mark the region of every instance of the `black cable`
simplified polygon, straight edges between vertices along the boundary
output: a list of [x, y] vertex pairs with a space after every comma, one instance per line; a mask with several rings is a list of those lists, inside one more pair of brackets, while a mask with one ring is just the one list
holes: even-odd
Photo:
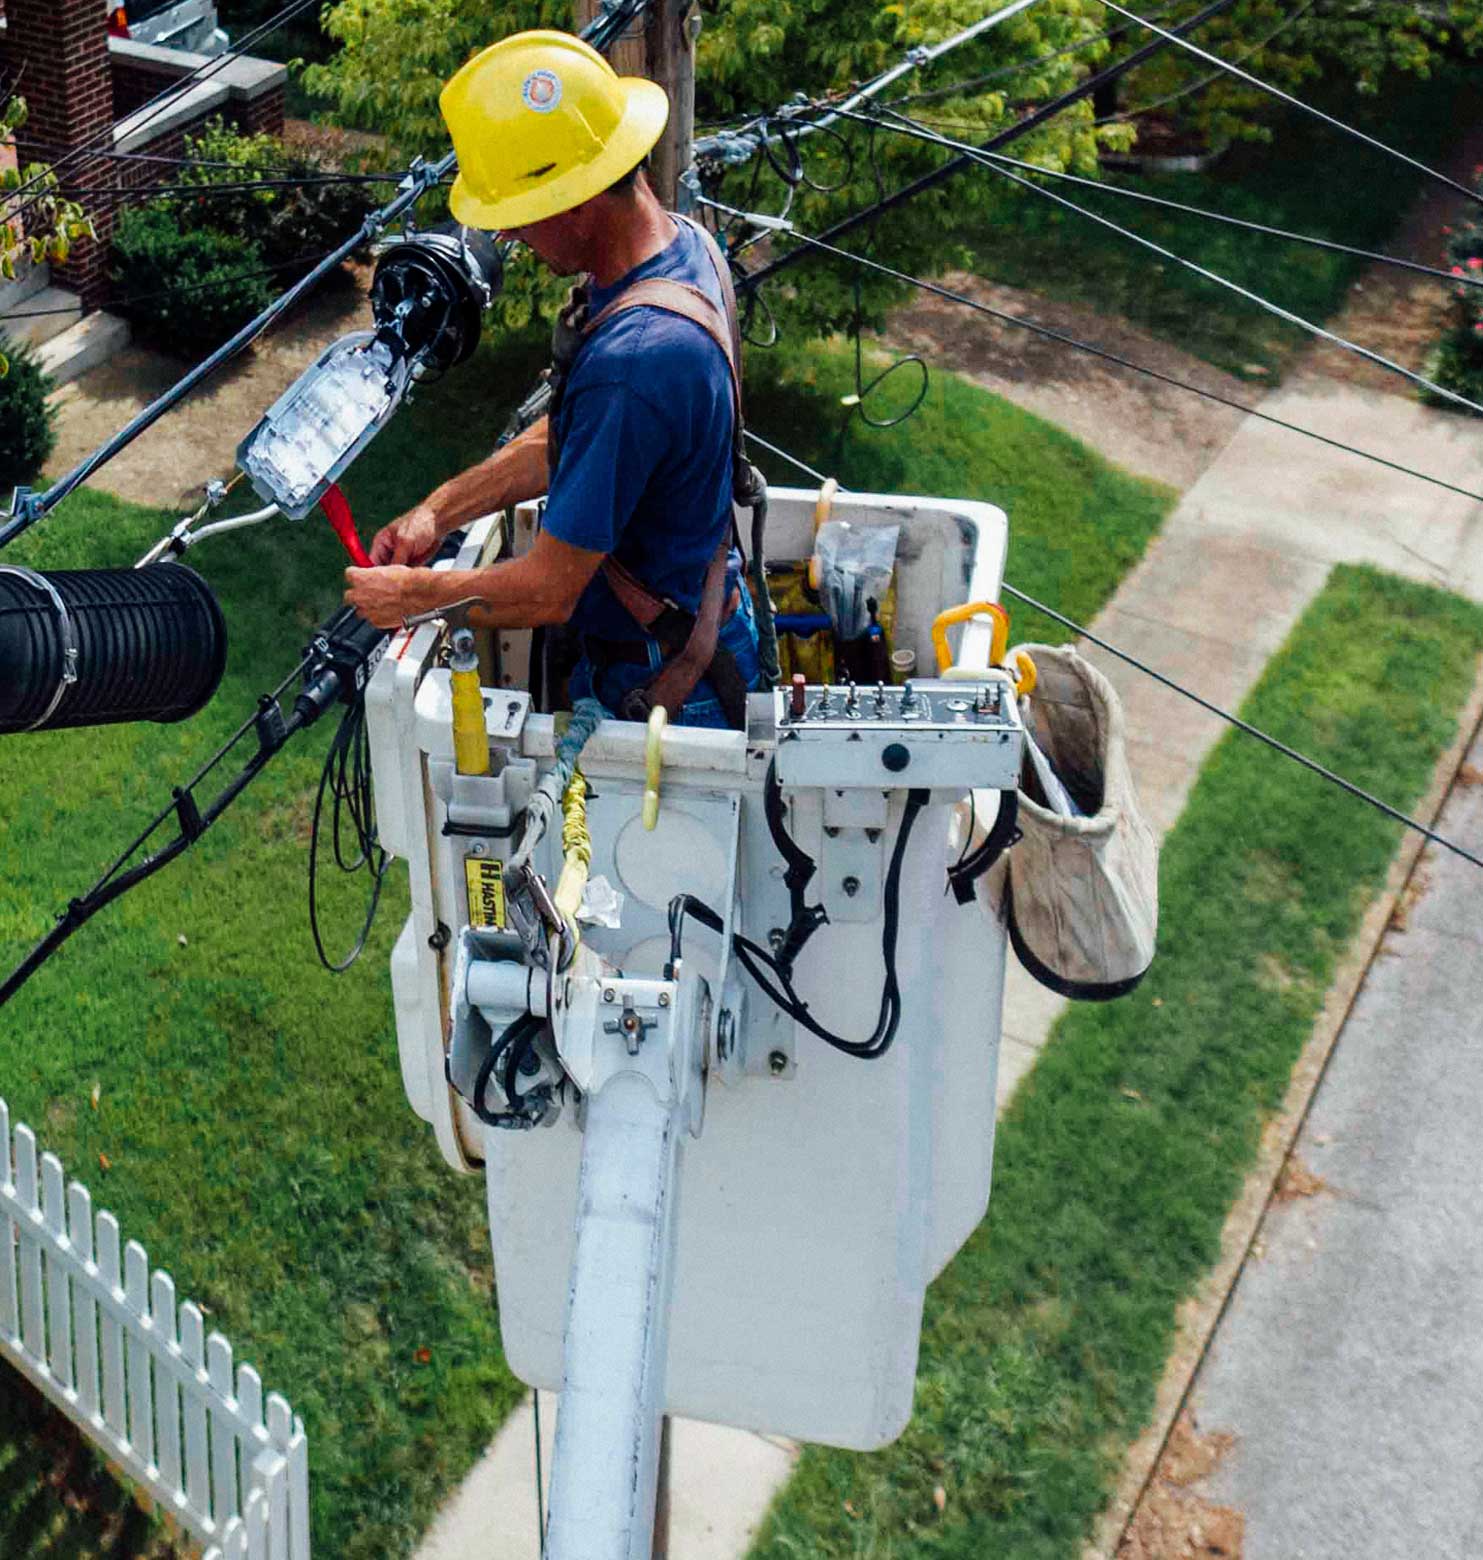
[[[149, 293], [108, 300], [107, 307], [120, 309], [166, 297], [183, 296], [229, 286], [241, 281], [266, 277], [300, 266], [313, 266], [330, 251], [323, 251], [317, 254], [293, 258], [248, 271], [236, 272], [207, 281], [162, 289]], [[76, 305], [62, 307], [21, 311], [0, 315], [0, 325], [19, 320], [76, 312]]]
[[50, 193], [48, 181], [58, 179], [63, 171], [70, 171], [82, 159], [94, 154], [99, 146], [110, 143], [119, 126], [126, 121], [133, 121], [130, 129], [136, 132], [152, 122], [172, 101], [189, 88], [200, 84], [242, 56], [254, 46], [302, 13], [319, 4], [321, 0], [290, 0], [289, 4], [249, 33], [221, 55], [210, 58], [180, 78], [170, 83], [139, 108], [102, 127], [68, 152], [62, 159], [7, 196], [6, 203], [18, 199], [39, 185], [47, 185], [29, 204], [6, 214], [9, 222], [19, 221]]
[[[362, 954], [375, 918], [391, 857], [380, 843], [374, 819], [374, 799], [364, 699], [360, 697], [348, 705], [322, 767], [312, 816], [308, 860], [308, 914], [312, 940], [319, 962], [332, 974], [348, 970]], [[338, 869], [347, 876], [369, 869], [371, 881], [367, 907], [357, 936], [348, 951], [336, 961], [326, 951], [320, 923], [318, 880], [321, 836], [326, 796], [331, 799], [330, 827], [333, 858]], [[347, 851], [347, 839], [354, 848]]]
[[[1483, 405], [1442, 385], [1380, 353], [1352, 341], [1197, 262], [1108, 218], [1002, 166], [970, 148], [966, 154], [1008, 181], [1087, 220], [1234, 294], [1281, 320], [1403, 378], [1432, 395], [1443, 399], [1483, 417]], [[909, 122], [885, 127], [941, 145], [946, 139], [929, 130], [912, 128]]]
[[[183, 154], [174, 156], [113, 150], [98, 148], [89, 153], [92, 157], [106, 161], [155, 164], [179, 170], [215, 170], [240, 173], [244, 171], [243, 164], [219, 159], [205, 159]], [[66, 153], [70, 150], [63, 145], [24, 137], [13, 138], [13, 145], [34, 147], [41, 151]], [[358, 172], [345, 175], [369, 181], [396, 183], [405, 175], [392, 172]], [[267, 166], [257, 170], [263, 177], [293, 178], [296, 171], [292, 168]]]
[[[1170, 35], [1153, 40], [1112, 65], [1104, 68], [989, 138], [978, 150], [992, 152], [1027, 134], [1068, 107], [1090, 95], [1166, 48], [1169, 41], [1197, 28], [1234, 4], [1237, 0], [1214, 0], [1173, 29]], [[832, 241], [942, 183], [974, 164], [961, 154], [907, 184], [873, 206], [847, 216], [825, 231], [821, 241]], [[738, 292], [753, 290], [804, 257], [799, 251], [775, 257], [739, 285]]]
[[[930, 374], [925, 358], [915, 353], [903, 355], [879, 371], [867, 383], [864, 377], [863, 348], [862, 271], [857, 267], [852, 276], [854, 309], [850, 333], [853, 338], [854, 397], [851, 409], [865, 425], [877, 430], [887, 430], [905, 422], [919, 410], [930, 390]], [[887, 418], [873, 417], [867, 409], [868, 397], [896, 372], [913, 365], [920, 370], [920, 382], [915, 397], [897, 415]], [[884, 197], [885, 188], [875, 137], [875, 122], [867, 131], [867, 150], [878, 202]], [[865, 250], [873, 248], [877, 235], [877, 225], [873, 222], [865, 238]], [[842, 427], [836, 464], [842, 464], [845, 431]]]
[[1005, 592], [1069, 629], [1106, 652], [1236, 728], [1429, 840], [1476, 866], [1483, 867], [1483, 857], [1473, 853], [1282, 741], [1182, 685], [1032, 597], [1005, 583], [1002, 588]]
[[502, 1057], [514, 1059], [516, 1064], [543, 1026], [543, 1020], [527, 1012], [516, 1017], [493, 1042], [478, 1071], [471, 1093], [470, 1103], [479, 1119], [489, 1125], [502, 1126], [509, 1124], [512, 1116], [523, 1112], [524, 1097], [512, 1096], [512, 1086], [508, 1068], [500, 1083], [510, 1109], [506, 1111], [492, 1110], [487, 1101], [488, 1086]]
[[948, 886], [959, 904], [966, 904], [975, 897], [975, 884], [1020, 837], [1018, 826], [1019, 792], [1013, 789], [999, 792], [998, 810], [993, 824], [978, 847], [970, 851], [975, 813], [970, 799], [970, 816], [965, 832], [964, 848], [958, 859], [948, 870]]
[[776, 774], [776, 758], [770, 761], [764, 784], [764, 818], [774, 845], [785, 864], [784, 883], [790, 898], [790, 920], [773, 961], [786, 978], [803, 948], [817, 929], [829, 919], [823, 904], [806, 905], [804, 897], [806, 890], [817, 870], [815, 860], [799, 847], [788, 833], [781, 784]]
[[79, 199], [87, 195], [115, 197], [115, 205], [123, 204], [125, 200], [222, 198], [275, 190], [298, 190], [328, 186], [359, 186], [387, 182], [385, 176], [335, 172], [324, 172], [282, 178], [272, 177], [201, 183], [160, 183], [133, 185], [59, 185], [61, 191]]
[[[781, 233], [839, 258], [870, 267], [901, 282], [963, 306], [1008, 325], [1026, 330], [1142, 375], [1358, 457], [1477, 502], [1483, 502], [1483, 495], [1385, 457], [1288, 421], [1257, 408], [1124, 357], [1112, 351], [1081, 340], [1028, 317], [1007, 313], [963, 294], [830, 243], [791, 226]], [[757, 271], [748, 279], [754, 281], [763, 274]]]
[[[882, 956], [885, 971], [877, 1022], [869, 1038], [854, 1042], [833, 1032], [817, 1021], [792, 985], [791, 967], [784, 967], [781, 952], [776, 956], [739, 933], [732, 937], [733, 952], [763, 993], [794, 1022], [841, 1053], [865, 1060], [883, 1056], [893, 1043], [901, 1017], [901, 998], [896, 959], [900, 914], [900, 879], [905, 853], [917, 817], [931, 798], [927, 790], [910, 790], [883, 885]], [[723, 929], [722, 919], [713, 909], [689, 894], [681, 894], [672, 899], [669, 909], [671, 945], [667, 978], [671, 978], [681, 958], [683, 922], [688, 915], [717, 933]], [[786, 840], [785, 860], [791, 868], [799, 857], [813, 870], [813, 862], [782, 831], [779, 849]]]
[[1134, 23], [1126, 20], [1115, 27], [1029, 60], [1003, 66], [979, 76], [945, 86], [913, 93], [889, 101], [891, 106], [928, 101], [936, 101], [956, 96], [971, 94], [980, 88], [1031, 70], [1065, 57], [1113, 40], [1133, 27]]
[[[1001, 164], [1037, 178], [1048, 178], [1236, 228], [1433, 277], [1446, 282], [1483, 288], [1483, 276], [1463, 275], [1415, 261], [1338, 242], [1313, 235], [1286, 230], [1138, 190], [1045, 167], [995, 153], [985, 153], [956, 139], [928, 133], [932, 142], [960, 152], [990, 168]], [[883, 129], [903, 128], [901, 133], [912, 133], [903, 127], [921, 128], [923, 122], [893, 113], [893, 118], [903, 121], [901, 128], [885, 121]], [[883, 123], [871, 115], [872, 123]]]

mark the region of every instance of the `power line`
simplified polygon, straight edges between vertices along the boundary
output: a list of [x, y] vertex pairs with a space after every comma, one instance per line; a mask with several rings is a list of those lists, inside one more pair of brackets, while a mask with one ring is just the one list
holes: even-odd
[[180, 79], [171, 83], [138, 109], [103, 127], [67, 153], [59, 163], [37, 175], [26, 185], [9, 194], [8, 200], [16, 200], [39, 185], [47, 186], [27, 204], [7, 213], [7, 221], [18, 221], [48, 195], [50, 187], [45, 181], [59, 178], [61, 173], [75, 168], [80, 160], [94, 154], [100, 143], [110, 141], [121, 124], [133, 120], [136, 131], [151, 123], [180, 93], [207, 80], [295, 17], [317, 4], [320, 0], [291, 0], [286, 6], [221, 55], [205, 61]]
[[1114, 0], [1103, 0], [1107, 7], [1118, 14], [1138, 23], [1161, 38], [1217, 67], [1220, 72], [1232, 75], [1274, 98], [1297, 108], [1336, 129], [1409, 166], [1435, 181], [1479, 204], [1483, 204], [1483, 196], [1445, 174], [1271, 84], [1216, 56], [1148, 19], [1126, 9]]
[[[748, 217], [814, 248], [855, 265], [875, 270], [897, 281], [961, 305], [1000, 322], [1030, 332], [1273, 425], [1476, 502], [1483, 502], [1481, 494], [1279, 417], [1052, 328], [1029, 317], [1010, 314], [962, 294], [850, 250], [841, 249], [788, 223], [765, 217]], [[703, 196], [701, 202], [733, 215], [748, 216]], [[748, 280], [755, 280], [761, 273], [755, 272], [737, 284], [739, 293]]]
[[[1183, 99], [1205, 89], [1220, 79], [1224, 71], [1216, 71], [1157, 100], [1130, 110], [1122, 111], [1096, 123], [1100, 125], [1120, 122], [1149, 113]], [[1298, 10], [1285, 18], [1263, 38], [1237, 56], [1236, 60], [1225, 64], [1238, 64], [1255, 56], [1285, 31], [1313, 9], [1315, 0], [1305, 0]]]
[[898, 107], [906, 104], [933, 101], [972, 93], [997, 81], [1007, 79], [1115, 39], [1133, 26], [1129, 21], [1030, 60], [1007, 65], [968, 80], [910, 94], [889, 101], [889, 106]]
[[[935, 143], [961, 152], [991, 168], [1003, 164], [1038, 178], [1044, 177], [1248, 231], [1437, 278], [1450, 284], [1483, 287], [1483, 276], [1459, 274], [1403, 257], [1372, 251], [1313, 235], [1286, 230], [1214, 210], [1202, 208], [1132, 188], [1053, 169], [996, 153], [987, 153], [952, 138], [933, 135]], [[864, 116], [853, 116], [867, 122], [892, 129], [891, 123]], [[921, 126], [922, 121], [894, 115], [905, 123]]]
[[[161, 298], [187, 295], [229, 286], [238, 282], [272, 276], [299, 266], [314, 266], [330, 251], [322, 251], [314, 254], [279, 261], [267, 266], [238, 272], [193, 284], [174, 286], [149, 293], [108, 300], [107, 308], [122, 309]], [[0, 326], [22, 320], [76, 313], [79, 305], [62, 306], [0, 314]]]
[[[1071, 618], [1002, 580], [1002, 591], [1211, 714], [1425, 838], [1474, 865], [1483, 868], [1483, 858], [1277, 738], [1104, 639]], [[816, 468], [748, 431], [747, 436], [822, 483], [830, 480]]]
[[[1237, 295], [1274, 316], [1405, 379], [1427, 391], [1483, 417], [1483, 405], [1453, 391], [1375, 351], [1358, 344], [1240, 284], [1049, 189], [1010, 170], [971, 148], [966, 154], [1014, 184], [1062, 207]], [[886, 122], [884, 127], [938, 144], [951, 144], [946, 138], [906, 123]]]
[[[1125, 58], [1097, 72], [994, 135], [980, 147], [979, 151], [996, 151], [1037, 128], [1041, 124], [1162, 51], [1168, 44], [1163, 36], [1135, 50]], [[961, 154], [835, 224], [822, 235], [823, 241], [835, 240], [863, 225], [872, 224], [887, 211], [935, 187], [973, 165], [973, 159]], [[738, 282], [738, 291], [754, 289], [806, 256], [802, 249], [776, 258]], [[1176, 36], [1192, 30], [1231, 7], [1236, 0], [1214, 0], [1173, 29]]]
[[[879, 93], [899, 79], [968, 43], [1035, 4], [1038, 0], [1010, 0], [1010, 2], [936, 44], [918, 46], [908, 51], [903, 59], [852, 91], [837, 110], [825, 109], [822, 119], [803, 121], [789, 128], [794, 139], [828, 128], [835, 113], [851, 110], [874, 99]], [[791, 117], [785, 109], [775, 116], [760, 116], [755, 126], [723, 132], [696, 142], [692, 150], [693, 157], [716, 157], [727, 162], [745, 162], [755, 155], [767, 138], [766, 120], [770, 117]]]

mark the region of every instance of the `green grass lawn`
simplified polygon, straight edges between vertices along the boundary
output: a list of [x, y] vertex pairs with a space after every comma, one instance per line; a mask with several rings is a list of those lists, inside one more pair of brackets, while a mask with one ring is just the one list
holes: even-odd
[[[1160, 955], [1142, 987], [1116, 1004], [1076, 1007], [1063, 1016], [1000, 1126], [989, 1218], [929, 1292], [913, 1421], [899, 1442], [875, 1456], [809, 1448], [752, 1549], [752, 1560], [912, 1555], [940, 1560], [1075, 1560], [1109, 1493], [1127, 1446], [1148, 1421], [1179, 1305], [1218, 1256], [1220, 1230], [1362, 912], [1380, 887], [1398, 841], [1399, 827], [1234, 731], [1216, 747], [1163, 851]], [[1357, 567], [1338, 567], [1242, 708], [1244, 716], [1398, 804], [1414, 803], [1451, 738], [1483, 650], [1483, 610], [1458, 598]], [[1396, 718], [1375, 720], [1377, 700]]]
[[[1273, 380], [1307, 335], [1231, 293], [1032, 193], [1022, 192], [1007, 201], [999, 220], [967, 235], [978, 275], [1125, 318], [1232, 373]], [[1294, 110], [1279, 110], [1271, 117], [1271, 143], [1238, 143], [1205, 174], [1109, 175], [1107, 181], [1227, 214], [1382, 251], [1422, 186], [1416, 172]], [[1318, 323], [1334, 313], [1367, 263], [1047, 180], [1047, 187]], [[1397, 75], [1374, 99], [1318, 87], [1306, 94], [1331, 113], [1431, 165], [1444, 160], [1483, 106], [1477, 70], [1445, 69], [1428, 81]], [[986, 169], [962, 177], [994, 179]]]
[[[312, 793], [330, 722], [280, 755], [213, 832], [178, 863], [87, 925], [0, 1015], [0, 1094], [194, 1299], [307, 1421], [310, 1438], [316, 1552], [347, 1560], [385, 1560], [406, 1554], [518, 1394], [500, 1358], [480, 1182], [447, 1171], [401, 1094], [385, 961], [405, 912], [405, 875], [396, 868], [365, 959], [341, 978], [323, 973], [310, 953], [304, 907], [305, 844]], [[293, 663], [310, 630], [338, 598], [342, 556], [318, 518], [204, 545], [190, 558], [219, 592], [233, 637], [227, 677], [213, 705], [186, 724], [16, 736], [0, 745], [6, 843], [0, 873], [0, 964], [7, 969], [151, 812]], [[1119, 473], [1052, 428], [944, 375], [910, 429], [845, 444], [843, 473], [851, 485], [994, 498], [1011, 511], [1021, 577], [1077, 611], [1093, 612], [1160, 522], [1171, 495]], [[366, 536], [448, 474], [485, 453], [544, 356], [540, 344], [524, 339], [493, 347], [419, 398], [357, 464], [347, 485]], [[90, 1483], [80, 1507], [64, 1435], [13, 1380], [0, 1378], [0, 1552], [7, 1560], [140, 1554], [139, 1522]], [[7, 554], [7, 560], [47, 567], [129, 564], [174, 518], [83, 490]], [[755, 410], [771, 430], [813, 454], [836, 440], [832, 409], [819, 393], [842, 385], [843, 360], [826, 350], [795, 374], [760, 381]], [[359, 907], [359, 884], [332, 904], [331, 919], [349, 942]]]

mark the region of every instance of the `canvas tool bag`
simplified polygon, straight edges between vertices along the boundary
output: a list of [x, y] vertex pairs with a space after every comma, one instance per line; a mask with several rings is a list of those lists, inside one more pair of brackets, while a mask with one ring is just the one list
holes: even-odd
[[987, 903], [1002, 910], [1016, 956], [1036, 981], [1067, 998], [1108, 1001], [1133, 989], [1150, 966], [1157, 942], [1158, 842], [1139, 808], [1126, 755], [1123, 709], [1108, 680], [1069, 646], [1024, 645], [1036, 664], [1037, 682], [1021, 705], [1026, 727], [1085, 816], [1069, 817], [1049, 806], [1027, 751], [1018, 798], [1019, 842], [1001, 858], [985, 881]]

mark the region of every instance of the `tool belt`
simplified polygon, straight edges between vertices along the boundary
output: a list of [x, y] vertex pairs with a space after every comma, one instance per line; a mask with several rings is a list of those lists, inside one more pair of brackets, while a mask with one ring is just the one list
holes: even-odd
[[[615, 557], [606, 558], [601, 567], [611, 591], [639, 627], [659, 641], [664, 662], [653, 677], [625, 697], [620, 717], [644, 720], [652, 708], [662, 705], [673, 719], [703, 677], [712, 683], [730, 725], [744, 728], [747, 686], [731, 653], [717, 642], [720, 626], [734, 609], [726, 600], [727, 563], [732, 545], [740, 545], [734, 521], [708, 565], [697, 610], [693, 615], [651, 589]], [[639, 280], [589, 319], [586, 282], [573, 288], [553, 330], [552, 394], [548, 416], [548, 467], [554, 472], [560, 455], [556, 426], [565, 387], [585, 340], [615, 315], [635, 308], [654, 307], [692, 321], [716, 342], [728, 364], [733, 406], [732, 490], [734, 502], [751, 506], [765, 495], [765, 482], [745, 454], [740, 377], [740, 340], [734, 291], [725, 261], [711, 236], [690, 218], [675, 216], [700, 235], [726, 304], [723, 312], [701, 288], [669, 278]], [[597, 645], [624, 646], [647, 662], [647, 642], [594, 641]]]

